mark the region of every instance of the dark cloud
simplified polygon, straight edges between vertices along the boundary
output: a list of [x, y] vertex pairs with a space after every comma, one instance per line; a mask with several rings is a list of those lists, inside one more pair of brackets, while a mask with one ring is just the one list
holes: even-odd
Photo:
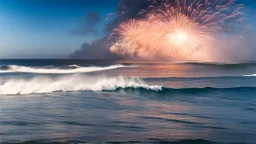
[[100, 17], [98, 12], [88, 12], [85, 17], [82, 21], [77, 27], [76, 29], [72, 30], [71, 31], [72, 34], [77, 35], [85, 36], [89, 34], [99, 34], [100, 32], [97, 26], [98, 26], [98, 25], [100, 21]]
[[83, 44], [82, 45], [80, 49], [76, 51], [72, 54], [69, 57], [69, 58], [74, 59], [118, 59], [118, 57], [111, 54], [109, 50], [110, 44], [107, 38], [103, 38], [98, 40], [97, 40], [93, 42], [90, 44], [86, 42]]
[[151, 3], [152, 5], [153, 0], [120, 0], [120, 1], [116, 10], [117, 15], [116, 16], [116, 17], [110, 24], [106, 25], [105, 31], [111, 31], [121, 23], [128, 20], [133, 18], [137, 18], [138, 19], [143, 17], [144, 16], [138, 14], [142, 11], [142, 10], [147, 8]]

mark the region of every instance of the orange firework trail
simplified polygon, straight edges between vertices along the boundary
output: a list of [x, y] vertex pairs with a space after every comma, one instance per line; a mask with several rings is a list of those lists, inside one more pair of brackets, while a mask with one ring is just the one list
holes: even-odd
[[176, 58], [185, 57], [198, 50], [212, 44], [214, 40], [214, 33], [229, 31], [236, 25], [240, 23], [244, 20], [244, 14], [240, 11], [243, 6], [235, 4], [235, 0], [166, 0], [158, 2], [156, 1], [146, 10], [142, 11], [142, 13], [147, 15], [145, 21], [137, 20], [130, 20], [121, 24], [119, 27], [114, 30], [110, 37], [115, 39], [115, 42], [111, 48], [111, 52], [123, 56], [143, 58], [161, 57]]

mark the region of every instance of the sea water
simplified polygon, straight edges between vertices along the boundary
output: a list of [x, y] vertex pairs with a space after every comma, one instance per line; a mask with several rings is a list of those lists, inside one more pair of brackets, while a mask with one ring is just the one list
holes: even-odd
[[182, 62], [177, 63], [157, 62], [119, 61], [91, 60], [0, 60], [0, 143], [50, 143], [54, 142], [63, 143], [159, 143], [163, 142], [170, 143], [215, 143], [256, 143], [256, 63], [243, 63], [239, 64]]

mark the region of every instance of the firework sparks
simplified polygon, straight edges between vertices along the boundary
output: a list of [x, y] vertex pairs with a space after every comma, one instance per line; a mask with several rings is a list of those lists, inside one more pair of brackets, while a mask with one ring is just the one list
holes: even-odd
[[154, 1], [152, 5], [145, 11], [142, 12], [147, 15], [145, 21], [135, 20], [130, 20], [127, 22], [123, 23], [116, 29], [114, 31], [110, 37], [115, 38], [115, 42], [111, 48], [111, 52], [120, 55], [132, 57], [163, 57], [176, 58], [185, 57], [198, 50], [204, 47], [206, 47], [212, 44], [214, 40], [214, 33], [229, 31], [237, 24], [241, 23], [244, 18], [244, 14], [240, 11], [243, 5], [236, 5], [235, 0], [167, 0], [159, 2]]
[[138, 57], [141, 49], [143, 49], [144, 44], [143, 43], [143, 37], [147, 32], [148, 24], [145, 22], [141, 21], [137, 21], [133, 19], [125, 23], [123, 23], [117, 28], [114, 31], [110, 36], [109, 38], [115, 40], [115, 44], [110, 48], [111, 52], [124, 56], [134, 57]]
[[[185, 16], [183, 15], [179, 15], [175, 17], [174, 17], [169, 21], [168, 22], [156, 21], [156, 23], [154, 23], [148, 39], [150, 41], [151, 47], [149, 50], [153, 53], [157, 53], [158, 57], [162, 55], [168, 57], [180, 57], [183, 55], [187, 55], [211, 43], [212, 39], [211, 35], [209, 34], [208, 29], [204, 27], [200, 27], [200, 25], [196, 23], [193, 22]], [[154, 39], [150, 39], [150, 37], [154, 35], [156, 33], [158, 33], [156, 37], [156, 34]]]

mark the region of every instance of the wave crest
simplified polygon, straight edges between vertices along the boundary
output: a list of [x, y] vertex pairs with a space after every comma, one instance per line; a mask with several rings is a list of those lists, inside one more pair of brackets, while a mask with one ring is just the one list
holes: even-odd
[[115, 69], [128, 67], [129, 66], [121, 65], [113, 65], [105, 67], [81, 67], [77, 65], [70, 65], [68, 69], [48, 68], [39, 68], [23, 66], [11, 65], [9, 66], [2, 66], [0, 70], [0, 73], [33, 73], [50, 74], [64, 74], [81, 73], [85, 73], [101, 71], [110, 70]]
[[246, 77], [256, 77], [256, 74], [252, 74], [250, 75], [243, 75]]
[[85, 90], [94, 91], [116, 90], [119, 88], [142, 88], [144, 89], [157, 91], [162, 90], [162, 86], [151, 86], [146, 83], [140, 79], [134, 77], [128, 78], [120, 76], [118, 77], [95, 76], [74, 75], [70, 76], [64, 76], [52, 78], [53, 77], [37, 77], [30, 79], [25, 80], [23, 79], [18, 79], [8, 80], [0, 84], [0, 95], [12, 95], [21, 94], [19, 95], [28, 94], [33, 94], [50, 93], [60, 91], [64, 92], [71, 91], [87, 91]]

